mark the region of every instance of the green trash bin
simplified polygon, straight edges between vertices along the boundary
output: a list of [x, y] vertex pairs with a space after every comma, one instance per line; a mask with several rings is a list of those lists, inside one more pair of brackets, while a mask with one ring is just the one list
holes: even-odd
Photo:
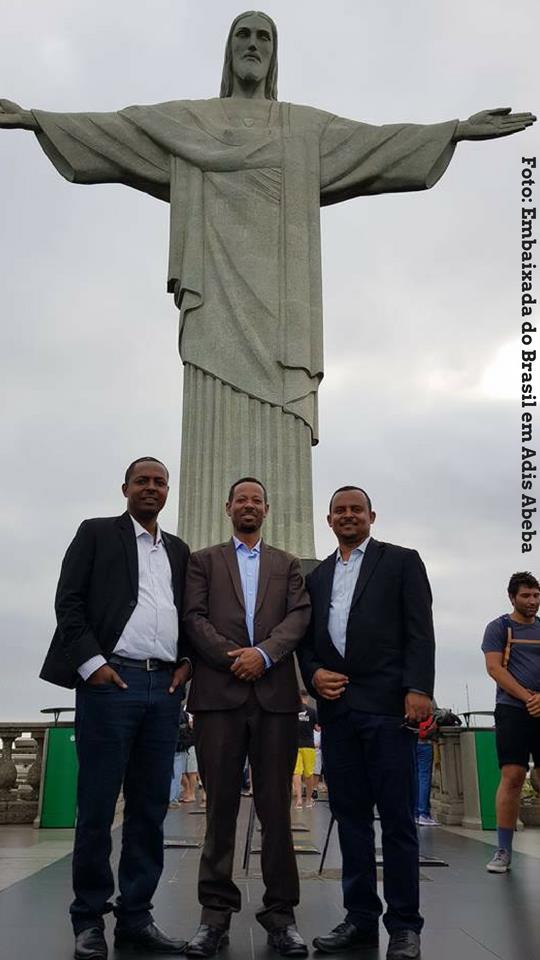
[[480, 809], [482, 829], [496, 829], [495, 795], [500, 781], [500, 771], [497, 758], [494, 729], [475, 730], [475, 741]]
[[471, 828], [490, 830], [496, 829], [495, 797], [500, 779], [500, 771], [497, 759], [494, 728], [481, 727], [461, 729], [461, 756], [463, 780], [464, 806], [463, 826]]
[[74, 828], [76, 817], [76, 795], [78, 768], [75, 740], [75, 729], [71, 723], [63, 723], [47, 728], [44, 747], [44, 758], [41, 793], [40, 828]]

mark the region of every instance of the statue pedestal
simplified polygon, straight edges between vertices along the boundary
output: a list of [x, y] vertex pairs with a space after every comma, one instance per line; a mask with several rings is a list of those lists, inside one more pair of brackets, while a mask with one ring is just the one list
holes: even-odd
[[228, 540], [231, 535], [231, 523], [225, 512], [225, 504], [231, 484], [243, 477], [255, 477], [267, 488], [270, 510], [263, 527], [263, 537], [267, 543], [301, 557], [315, 558], [313, 518], [311, 431], [304, 421], [276, 406], [262, 402], [244, 394], [190, 364], [185, 364], [178, 534], [193, 551]]

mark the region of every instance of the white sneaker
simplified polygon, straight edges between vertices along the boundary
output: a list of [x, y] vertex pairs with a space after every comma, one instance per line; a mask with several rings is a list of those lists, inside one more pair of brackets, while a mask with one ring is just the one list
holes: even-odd
[[420, 814], [418, 817], [416, 822], [421, 826], [435, 826], [439, 825], [438, 821], [430, 815], [426, 815]]
[[494, 873], [505, 873], [511, 868], [511, 855], [508, 850], [502, 848], [498, 848], [493, 857], [486, 866], [486, 871]]

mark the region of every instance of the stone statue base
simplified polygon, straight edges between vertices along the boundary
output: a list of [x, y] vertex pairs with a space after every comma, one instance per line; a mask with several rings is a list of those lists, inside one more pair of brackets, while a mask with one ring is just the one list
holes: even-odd
[[243, 476], [252, 476], [262, 481], [267, 488], [270, 510], [264, 526], [264, 540], [301, 558], [314, 558], [311, 431], [304, 421], [274, 405], [251, 398], [189, 363], [184, 368], [183, 414], [178, 534], [195, 550], [230, 539], [230, 521], [225, 512], [224, 506], [231, 484]]

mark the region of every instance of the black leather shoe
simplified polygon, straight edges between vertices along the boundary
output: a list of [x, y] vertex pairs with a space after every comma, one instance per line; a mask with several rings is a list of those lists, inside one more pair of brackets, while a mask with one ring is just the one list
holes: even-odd
[[420, 957], [420, 935], [414, 931], [409, 929], [396, 931], [390, 935], [389, 945], [386, 956], [386, 960], [413, 960]]
[[125, 949], [158, 954], [183, 954], [188, 941], [170, 939], [157, 926], [154, 922], [150, 921], [146, 926], [133, 931], [117, 929], [115, 933], [115, 948], [120, 951]]
[[379, 942], [378, 926], [362, 929], [347, 921], [344, 921], [336, 926], [327, 936], [317, 937], [313, 940], [313, 948], [326, 953], [333, 953], [365, 947], [377, 947]]
[[185, 954], [189, 957], [209, 958], [215, 955], [221, 948], [229, 943], [228, 930], [207, 924], [201, 924], [194, 936], [188, 943], [185, 950]]
[[97, 927], [85, 929], [76, 935], [74, 956], [75, 960], [106, 960], [108, 952], [103, 930]]
[[308, 953], [307, 947], [303, 939], [294, 924], [285, 926], [269, 931], [267, 943], [283, 956], [290, 957], [305, 957]]

